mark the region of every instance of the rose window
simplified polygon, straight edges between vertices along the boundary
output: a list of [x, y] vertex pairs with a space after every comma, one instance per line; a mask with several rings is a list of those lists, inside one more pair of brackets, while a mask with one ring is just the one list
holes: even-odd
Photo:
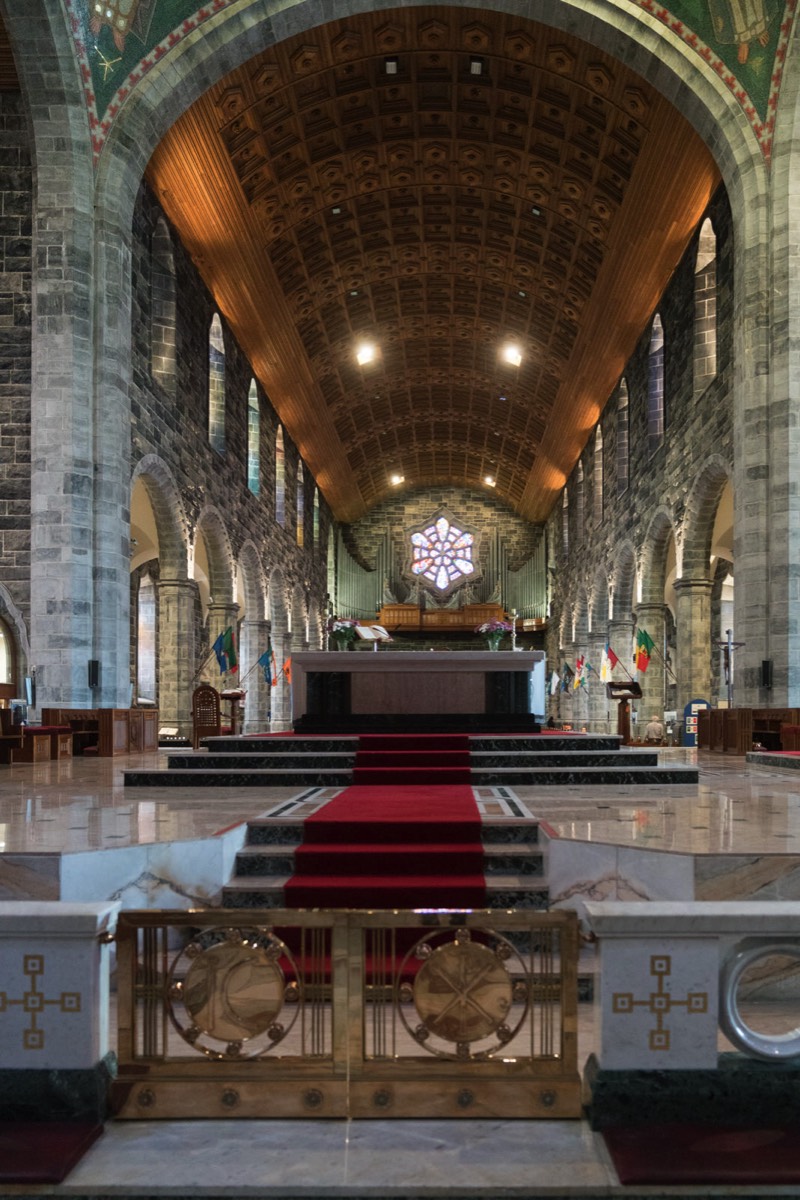
[[428, 581], [441, 591], [446, 590], [461, 579], [473, 575], [476, 569], [473, 557], [475, 536], [455, 525], [446, 516], [440, 516], [433, 523], [411, 535], [412, 554], [411, 573]]

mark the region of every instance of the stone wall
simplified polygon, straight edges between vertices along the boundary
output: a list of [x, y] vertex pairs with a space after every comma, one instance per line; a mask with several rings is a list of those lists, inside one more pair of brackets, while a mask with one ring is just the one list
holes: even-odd
[[[695, 385], [695, 267], [700, 227], [669, 282], [658, 306], [665, 334], [665, 428], [662, 443], [652, 452], [648, 438], [648, 366], [651, 326], [647, 325], [622, 373], [628, 389], [629, 417], [629, 486], [620, 495], [617, 485], [617, 459], [619, 388], [610, 396], [601, 416], [604, 471], [604, 505], [599, 519], [592, 499], [594, 436], [590, 437], [566, 487], [569, 503], [568, 551], [564, 552], [561, 503], [555, 507], [546, 525], [552, 565], [551, 614], [546, 642], [552, 666], [560, 661], [559, 651], [570, 645], [573, 619], [578, 627], [577, 641], [587, 642], [587, 613], [608, 610], [608, 596], [600, 595], [603, 587], [617, 600], [613, 620], [631, 622], [637, 598], [632, 578], [623, 587], [619, 575], [622, 559], [629, 555], [631, 576], [638, 570], [645, 599], [649, 588], [662, 597], [671, 534], [680, 548], [688, 517], [700, 516], [692, 508], [704, 494], [697, 481], [712, 457], [732, 481], [733, 463], [732, 361], [733, 357], [733, 242], [731, 214], [724, 188], [720, 188], [706, 215], [711, 218], [717, 238], [717, 372], [698, 396]], [[581, 463], [584, 477], [583, 531], [579, 530], [577, 483]], [[608, 632], [596, 623], [591, 636], [603, 642]], [[713, 496], [703, 503], [716, 504], [718, 496]], [[644, 568], [652, 565], [652, 579]], [[706, 514], [713, 524], [714, 512]]]
[[135, 211], [133, 266], [133, 465], [147, 455], [157, 455], [171, 472], [192, 526], [203, 509], [211, 506], [221, 515], [235, 560], [244, 542], [251, 541], [258, 547], [266, 571], [279, 564], [289, 592], [298, 583], [320, 598], [326, 593], [327, 540], [332, 522], [329, 506], [320, 498], [320, 538], [316, 547], [312, 536], [314, 479], [306, 472], [303, 548], [296, 543], [296, 483], [301, 466], [297, 449], [285, 433], [286, 499], [285, 527], [275, 521], [275, 438], [279, 417], [260, 388], [260, 490], [256, 496], [248, 487], [248, 397], [253, 371], [222, 316], [225, 351], [225, 448], [221, 453], [211, 448], [208, 431], [208, 340], [211, 321], [216, 309], [188, 254], [175, 237], [172, 241], [175, 283], [175, 347], [174, 378], [151, 361], [152, 313], [152, 238], [166, 220], [150, 190], [143, 184]]

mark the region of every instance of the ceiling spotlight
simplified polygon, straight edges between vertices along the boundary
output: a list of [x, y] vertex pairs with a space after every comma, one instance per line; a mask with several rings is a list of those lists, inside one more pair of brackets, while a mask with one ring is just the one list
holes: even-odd
[[532, 206], [531, 211], [533, 216], [537, 217], [541, 216], [541, 209], [536, 206]]
[[483, 73], [484, 61], [481, 57], [473, 56], [470, 60], [470, 74], [474, 76], [479, 76]]
[[356, 289], [351, 289], [349, 293], [351, 297], [356, 297], [359, 295], [359, 291]]
[[360, 344], [357, 348], [356, 353], [357, 362], [361, 366], [367, 365], [373, 362], [376, 356], [376, 348], [374, 344], [365, 342]]
[[518, 367], [521, 365], [522, 357], [521, 352], [518, 346], [512, 343], [507, 343], [502, 350], [502, 356], [504, 361], [510, 365]]
[[495, 478], [491, 475], [485, 475], [484, 478], [484, 483], [488, 486], [493, 488], [496, 486], [496, 482]]
[[517, 295], [521, 298], [526, 298], [528, 293], [524, 290], [519, 290]]
[[386, 75], [396, 75], [398, 72], [398, 59], [395, 57], [386, 57], [384, 60], [384, 67]]
[[340, 215], [342, 210], [340, 206], [335, 206], [331, 208], [331, 213], [334, 215]]
[[405, 476], [399, 473], [394, 473], [390, 475], [390, 482], [393, 486], [397, 486], [405, 481]]

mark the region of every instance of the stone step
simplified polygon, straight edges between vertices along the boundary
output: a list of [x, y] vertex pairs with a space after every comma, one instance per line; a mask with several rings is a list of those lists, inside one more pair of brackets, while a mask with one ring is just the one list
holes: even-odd
[[[303, 840], [303, 818], [277, 818], [267, 815], [250, 819], [247, 823], [246, 845], [252, 846], [281, 845], [297, 846]], [[529, 848], [539, 845], [539, 826], [536, 820], [515, 818], [499, 819], [483, 822], [481, 838], [484, 845], [503, 846], [521, 845]]]
[[[318, 753], [357, 752], [359, 740], [357, 736], [304, 736], [288, 734], [250, 737], [229, 735], [204, 739], [202, 744], [210, 754], [251, 754]], [[523, 751], [534, 753], [605, 751], [612, 753], [621, 749], [621, 738], [617, 735], [589, 734], [585, 735], [533, 734], [468, 734], [470, 752], [487, 752], [492, 750]], [[422, 741], [419, 748], [425, 748]]]
[[[267, 846], [261, 845], [248, 845], [236, 854], [234, 880], [249, 879], [291, 875], [295, 868], [294, 852], [298, 843], [271, 843]], [[517, 874], [526, 878], [536, 877], [541, 880], [544, 874], [543, 857], [541, 850], [525, 844], [499, 844], [483, 841], [484, 859], [483, 869], [486, 876]], [[330, 847], [331, 854], [335, 854], [337, 847]]]
[[[519, 909], [546, 911], [549, 906], [549, 895], [543, 881], [534, 876], [507, 873], [487, 876], [486, 907], [492, 909]], [[283, 876], [277, 876], [249, 878], [236, 877], [223, 887], [222, 906], [226, 908], [285, 908], [284, 885], [290, 876], [289, 872]]]

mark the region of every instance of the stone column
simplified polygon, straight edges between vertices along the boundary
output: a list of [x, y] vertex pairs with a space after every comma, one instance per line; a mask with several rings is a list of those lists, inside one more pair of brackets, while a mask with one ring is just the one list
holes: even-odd
[[272, 687], [265, 681], [263, 669], [257, 663], [259, 658], [268, 648], [270, 633], [270, 623], [262, 619], [245, 619], [240, 626], [240, 641], [243, 661], [247, 663], [247, 679], [242, 683], [247, 693], [245, 701], [245, 711], [243, 733], [263, 732], [269, 728]]
[[600, 673], [605, 645], [605, 638], [595, 636], [592, 639], [587, 656], [592, 668], [588, 678], [588, 728], [590, 732], [601, 733], [616, 732], [616, 712], [611, 711], [612, 702], [607, 698], [605, 683], [600, 677]]
[[159, 726], [178, 727], [180, 734], [191, 737], [192, 729], [191, 697], [196, 681], [194, 677], [196, 657], [195, 636], [195, 611], [198, 589], [193, 579], [170, 580], [160, 579], [157, 588], [159, 641], [158, 645], [159, 711]]
[[276, 632], [273, 626], [272, 642], [275, 649], [278, 676], [278, 682], [276, 687], [272, 688], [272, 709], [270, 727], [273, 731], [285, 731], [292, 729], [291, 688], [282, 669], [285, 662], [291, 655], [291, 634], [285, 629], [281, 632]]
[[704, 578], [696, 579], [681, 578], [675, 581], [676, 600], [677, 654], [676, 674], [678, 682], [677, 693], [680, 719], [684, 706], [689, 700], [697, 698], [711, 701], [712, 689], [711, 656], [718, 650], [711, 643], [711, 607], [712, 581]]
[[[230, 627], [233, 631], [238, 657], [239, 651], [238, 622], [238, 605], [234, 602], [213, 602], [208, 605], [207, 615], [208, 647], [209, 653], [218, 636]], [[212, 655], [204, 675], [208, 674], [214, 686], [220, 690], [239, 686], [239, 671], [220, 674], [216, 659]]]
[[663, 714], [664, 702], [665, 669], [663, 655], [665, 625], [664, 604], [639, 604], [637, 608], [637, 629], [642, 629], [648, 633], [654, 644], [649, 664], [645, 673], [634, 673], [642, 688], [642, 698], [636, 707], [638, 722], [634, 731], [636, 737], [641, 737], [647, 721], [653, 713]]

